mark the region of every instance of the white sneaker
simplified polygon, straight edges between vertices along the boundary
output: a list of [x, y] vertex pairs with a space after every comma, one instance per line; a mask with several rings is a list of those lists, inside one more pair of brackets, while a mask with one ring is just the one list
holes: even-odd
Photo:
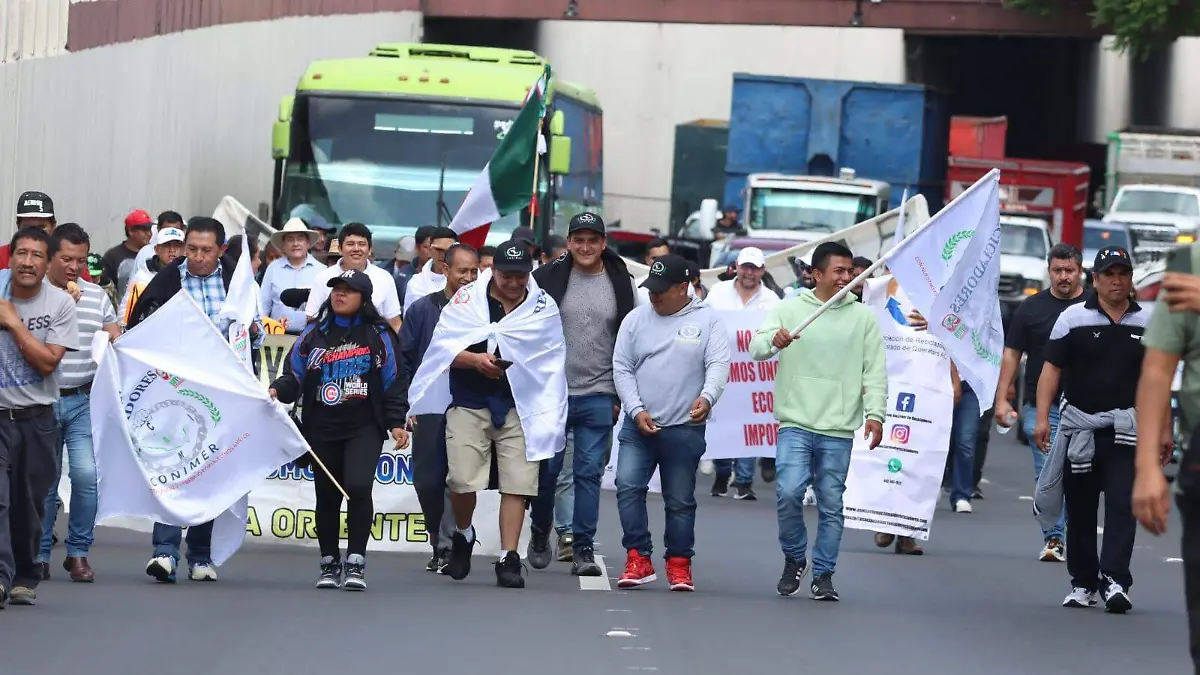
[[1082, 588], [1073, 588], [1072, 592], [1066, 596], [1062, 604], [1063, 607], [1074, 608], [1086, 608], [1095, 606], [1097, 603], [1097, 594]]
[[959, 513], [972, 513], [973, 509], [970, 501], [963, 499], [958, 499], [954, 505], [954, 512]]
[[194, 581], [209, 581], [214, 582], [218, 580], [216, 569], [210, 564], [197, 564], [190, 567], [189, 578]]
[[1132, 604], [1128, 594], [1124, 587], [1106, 576], [1104, 580], [1107, 584], [1103, 591], [1103, 596], [1105, 604], [1105, 611], [1111, 613], [1122, 614], [1132, 609]]
[[715, 465], [713, 461], [709, 460], [701, 460], [699, 466], [699, 470], [701, 474], [707, 476], [712, 475], [715, 471]]
[[1056, 538], [1052, 538], [1051, 540], [1047, 541], [1039, 556], [1039, 560], [1045, 562], [1066, 562], [1065, 549], [1061, 541]]
[[816, 506], [817, 502], [814, 489], [812, 486], [809, 486], [806, 491], [803, 500], [803, 506]]
[[153, 557], [147, 564], [145, 570], [146, 574], [153, 577], [160, 583], [175, 583], [175, 570], [176, 564], [174, 558], [164, 555]]

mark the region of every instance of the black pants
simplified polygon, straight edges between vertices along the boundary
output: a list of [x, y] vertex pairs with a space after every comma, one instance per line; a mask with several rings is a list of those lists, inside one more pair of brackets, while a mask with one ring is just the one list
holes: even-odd
[[[1099, 430], [1096, 435], [1096, 450], [1091, 472], [1072, 473], [1069, 464], [1064, 467], [1063, 481], [1067, 521], [1067, 565], [1074, 587], [1096, 592], [1101, 586], [1100, 576], [1109, 577], [1128, 590], [1132, 584], [1130, 565], [1137, 525], [1131, 506], [1135, 461], [1135, 447], [1114, 444], [1111, 430]], [[1100, 493], [1104, 494], [1104, 529], [1099, 557], [1096, 547]]]
[[[355, 436], [342, 440], [309, 439], [314, 451], [348, 495], [346, 523], [348, 544], [347, 555], [356, 554], [365, 555], [374, 515], [372, 492], [384, 438], [378, 429], [372, 426], [358, 430]], [[316, 502], [315, 522], [321, 555], [339, 558], [340, 513], [343, 496], [318, 465], [313, 467]]]
[[447, 517], [446, 504], [448, 497], [447, 481], [448, 465], [445, 430], [446, 426], [444, 415], [422, 415], [417, 417], [417, 425], [413, 432], [411, 452], [413, 483], [425, 520], [425, 528], [431, 546], [436, 550], [449, 547], [449, 537], [452, 533], [452, 517]]
[[46, 498], [57, 476], [56, 451], [59, 441], [59, 429], [52, 409], [48, 406], [44, 412], [26, 420], [11, 420], [7, 414], [0, 414], [0, 583], [8, 592], [16, 585], [35, 589], [42, 576], [36, 562], [40, 546]]

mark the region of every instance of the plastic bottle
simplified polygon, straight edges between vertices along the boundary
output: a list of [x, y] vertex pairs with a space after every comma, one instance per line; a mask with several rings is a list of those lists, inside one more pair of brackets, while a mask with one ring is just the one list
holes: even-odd
[[1009, 422], [1009, 426], [1001, 425], [997, 420], [996, 425], [996, 430], [1002, 435], [1009, 433], [1017, 422], [1018, 417], [1015, 412], [1010, 412], [1007, 421]]

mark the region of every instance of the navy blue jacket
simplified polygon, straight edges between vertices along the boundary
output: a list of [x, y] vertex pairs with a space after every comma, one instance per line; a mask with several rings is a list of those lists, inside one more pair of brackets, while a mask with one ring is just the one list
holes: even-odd
[[399, 337], [401, 364], [405, 372], [405, 380], [410, 381], [417, 371], [430, 344], [442, 311], [449, 301], [444, 291], [437, 291], [415, 301], [404, 315]]

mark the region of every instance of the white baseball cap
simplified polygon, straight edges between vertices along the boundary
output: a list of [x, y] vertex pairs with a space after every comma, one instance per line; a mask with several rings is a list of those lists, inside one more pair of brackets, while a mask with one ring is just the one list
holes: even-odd
[[739, 253], [736, 263], [739, 267], [744, 264], [749, 264], [759, 268], [765, 268], [765, 256], [762, 250], [756, 247], [744, 247]]
[[154, 244], [155, 246], [171, 242], [184, 242], [185, 238], [184, 233], [181, 229], [173, 227], [167, 227], [159, 230], [156, 234]]

